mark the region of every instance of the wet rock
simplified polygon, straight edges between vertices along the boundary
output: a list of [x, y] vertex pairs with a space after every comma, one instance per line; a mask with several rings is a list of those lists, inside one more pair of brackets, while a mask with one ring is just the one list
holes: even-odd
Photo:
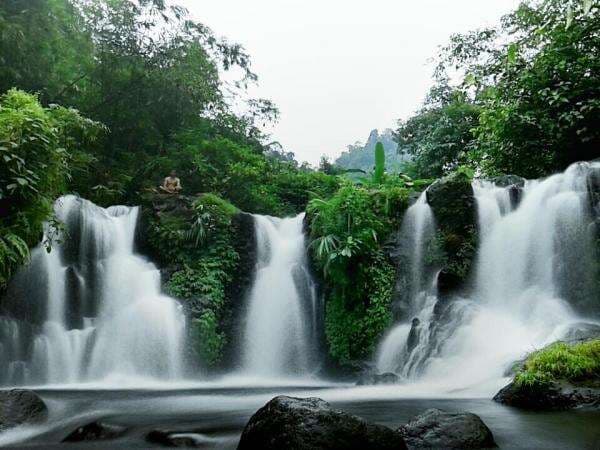
[[524, 178], [514, 175], [505, 175], [497, 177], [490, 180], [498, 186], [507, 188], [510, 196], [511, 204], [513, 208], [517, 207], [521, 200], [523, 195], [523, 189], [526, 181]]
[[437, 226], [436, 240], [437, 245], [428, 250], [427, 258], [442, 263], [441, 271], [438, 280], [438, 295], [443, 296], [450, 296], [464, 286], [470, 275], [475, 256], [475, 250], [477, 246], [477, 225], [476, 202], [470, 178], [464, 173], [457, 172], [436, 181], [426, 191], [427, 201], [433, 212]]
[[581, 322], [571, 326], [565, 335], [561, 340], [567, 343], [572, 344], [583, 342], [588, 340], [600, 338], [600, 325], [592, 323]]
[[388, 373], [379, 374], [369, 373], [362, 374], [356, 384], [360, 386], [363, 385], [382, 385], [395, 384], [399, 382], [399, 378], [396, 374], [388, 372]]
[[461, 286], [464, 280], [462, 277], [455, 273], [446, 269], [442, 269], [438, 274], [437, 279], [437, 287], [439, 292], [444, 293], [452, 292], [458, 290]]
[[408, 336], [406, 345], [407, 353], [410, 354], [419, 342], [419, 334], [420, 320], [414, 317], [411, 323], [411, 328]]
[[127, 432], [128, 428], [124, 426], [111, 424], [100, 421], [94, 421], [78, 428], [66, 437], [62, 442], [78, 442], [87, 441], [108, 440], [117, 438], [123, 435]]
[[399, 428], [398, 432], [403, 436], [409, 448], [433, 448], [456, 449], [475, 449], [494, 448], [496, 445], [491, 431], [477, 415], [467, 412], [448, 412], [437, 409], [430, 409], [413, 418], [405, 425]]
[[200, 448], [205, 446], [208, 441], [204, 435], [194, 432], [188, 432], [164, 430], [153, 430], [145, 437], [148, 442], [170, 447]]
[[270, 401], [253, 415], [243, 431], [238, 450], [358, 450], [398, 450], [406, 448], [404, 441], [398, 433], [386, 427], [367, 423], [365, 420], [338, 410], [332, 409], [328, 403], [318, 398], [298, 398], [279, 396]]
[[48, 412], [47, 407], [43, 400], [33, 391], [21, 389], [14, 389], [12, 390], [0, 391], [0, 431], [24, 424], [38, 423], [44, 421], [47, 417]]
[[518, 384], [513, 381], [499, 391], [493, 398], [497, 402], [510, 406], [533, 410], [564, 410], [582, 406], [587, 406], [600, 407], [600, 388], [596, 387], [582, 386], [577, 386], [572, 384], [560, 382], [552, 382], [542, 385], [527, 386]]

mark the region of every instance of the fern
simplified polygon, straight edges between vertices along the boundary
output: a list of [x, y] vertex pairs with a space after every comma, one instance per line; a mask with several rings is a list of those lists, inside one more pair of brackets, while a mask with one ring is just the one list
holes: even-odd
[[17, 268], [28, 261], [30, 256], [29, 249], [25, 241], [14, 233], [8, 233], [4, 236], [0, 237], [0, 287], [3, 287]]

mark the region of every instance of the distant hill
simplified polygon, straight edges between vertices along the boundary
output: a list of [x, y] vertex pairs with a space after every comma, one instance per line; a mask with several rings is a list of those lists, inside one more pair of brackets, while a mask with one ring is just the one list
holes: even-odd
[[393, 140], [392, 129], [386, 129], [380, 134], [378, 130], [374, 129], [370, 133], [366, 143], [357, 142], [348, 146], [348, 150], [342, 153], [340, 157], [335, 160], [334, 164], [345, 169], [360, 169], [366, 172], [372, 172], [374, 165], [374, 152], [375, 146], [378, 141], [382, 142], [385, 150], [386, 158], [386, 170], [389, 172], [396, 172], [401, 170], [403, 162], [408, 160], [407, 156], [397, 154], [397, 143]]

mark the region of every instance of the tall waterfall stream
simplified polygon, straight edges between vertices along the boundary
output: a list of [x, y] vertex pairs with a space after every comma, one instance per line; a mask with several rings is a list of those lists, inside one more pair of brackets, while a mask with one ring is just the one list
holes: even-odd
[[318, 326], [320, 311], [314, 286], [308, 269], [303, 225], [304, 213], [295, 217], [283, 219], [254, 215], [258, 257], [254, 284], [250, 292], [242, 348], [243, 353], [242, 372], [246, 374], [271, 377], [294, 376], [302, 376], [308, 374], [315, 369], [318, 334]]
[[4, 317], [0, 322], [0, 363], [9, 369], [0, 374], [0, 382], [5, 385], [34, 384], [66, 384], [112, 380], [116, 383], [136, 385], [142, 379], [169, 381], [184, 375], [184, 354], [185, 318], [179, 303], [160, 293], [160, 273], [152, 263], [134, 253], [134, 241], [139, 209], [120, 206], [105, 209], [73, 196], [66, 196], [55, 202], [56, 217], [66, 225], [62, 238], [63, 244], [55, 245], [49, 253], [41, 245], [33, 251], [31, 264], [17, 276], [10, 293], [13, 306], [22, 320]]
[[[410, 296], [410, 319], [400, 323], [390, 331], [379, 347], [376, 369], [383, 372], [396, 372], [406, 379], [427, 381], [441, 385], [445, 390], [489, 385], [497, 387], [513, 363], [532, 351], [571, 334], [597, 320], [599, 311], [594, 280], [597, 258], [594, 240], [596, 212], [588, 193], [588, 181], [592, 172], [600, 170], [599, 163], [580, 163], [572, 166], [566, 171], [543, 180], [526, 181], [516, 200], [513, 187], [501, 187], [486, 181], [475, 181], [473, 187], [477, 204], [480, 241], [475, 270], [474, 288], [463, 296], [444, 301], [435, 297], [435, 289], [413, 277], [413, 284], [418, 287]], [[426, 273], [421, 255], [426, 244], [425, 231], [433, 226], [433, 217], [423, 197], [407, 211], [404, 222], [422, 224], [409, 226], [414, 244], [412, 264], [420, 266], [416, 273]]]

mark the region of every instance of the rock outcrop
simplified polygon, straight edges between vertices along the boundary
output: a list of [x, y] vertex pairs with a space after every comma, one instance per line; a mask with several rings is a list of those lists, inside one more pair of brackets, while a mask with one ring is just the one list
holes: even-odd
[[384, 426], [371, 424], [360, 418], [332, 408], [327, 402], [317, 398], [309, 398], [303, 399], [284, 396], [279, 396], [270, 401], [253, 415], [243, 431], [237, 450], [367, 450], [398, 450], [406, 448], [402, 437], [396, 432]]
[[523, 384], [519, 384], [513, 381], [503, 388], [495, 395], [493, 399], [498, 402], [507, 405], [532, 410], [565, 410], [583, 406], [596, 407], [600, 407], [600, 386], [579, 386], [564, 382], [550, 382], [543, 385], [528, 386]]
[[427, 190], [427, 201], [432, 209], [437, 226], [437, 238], [439, 255], [429, 255], [428, 259], [437, 260], [441, 268], [438, 277], [438, 290], [441, 296], [445, 296], [454, 292], [463, 287], [470, 274], [475, 255], [477, 240], [477, 224], [476, 203], [470, 177], [463, 173], [457, 172], [434, 182]]
[[48, 412], [47, 407], [43, 400], [33, 391], [21, 389], [14, 389], [12, 390], [0, 391], [0, 432], [19, 425], [38, 423], [44, 421], [47, 417]]
[[477, 449], [494, 448], [496, 445], [491, 431], [476, 414], [465, 412], [448, 412], [437, 409], [430, 409], [410, 420], [406, 425], [400, 427], [398, 431], [403, 437], [409, 448], [432, 448], [455, 449]]

